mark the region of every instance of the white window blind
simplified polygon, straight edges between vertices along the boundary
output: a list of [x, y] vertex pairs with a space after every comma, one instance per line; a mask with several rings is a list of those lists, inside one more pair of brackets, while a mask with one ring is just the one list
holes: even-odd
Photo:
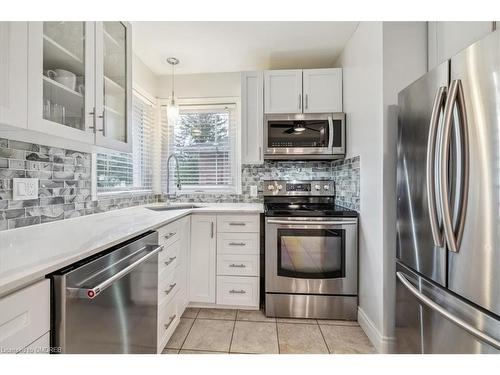
[[[166, 176], [167, 169], [166, 162], [169, 155], [175, 153], [179, 160], [179, 167], [182, 187], [179, 193], [206, 192], [222, 192], [235, 193], [239, 182], [237, 166], [237, 143], [236, 104], [205, 104], [203, 105], [181, 105], [179, 118], [176, 124], [168, 124], [166, 113], [166, 107], [162, 107], [161, 113], [162, 135], [162, 167], [163, 187], [166, 191]], [[176, 173], [175, 162], [171, 159], [170, 172], [170, 192], [176, 191], [177, 174]]]
[[154, 106], [151, 102], [135, 92], [132, 99], [132, 153], [114, 152], [97, 154], [97, 166], [96, 170], [97, 178], [97, 188], [98, 192], [127, 191], [132, 190], [152, 190], [153, 184], [153, 163], [155, 116]]

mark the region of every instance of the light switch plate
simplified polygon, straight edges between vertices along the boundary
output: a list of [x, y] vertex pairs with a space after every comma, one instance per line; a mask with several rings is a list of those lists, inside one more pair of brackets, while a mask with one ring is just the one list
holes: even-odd
[[13, 200], [21, 200], [34, 199], [38, 198], [38, 178], [13, 178]]
[[257, 186], [255, 185], [251, 186], [250, 187], [250, 196], [253, 197], [257, 197]]

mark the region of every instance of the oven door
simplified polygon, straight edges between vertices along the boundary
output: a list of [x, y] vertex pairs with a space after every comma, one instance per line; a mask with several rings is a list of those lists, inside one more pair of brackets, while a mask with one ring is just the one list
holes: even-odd
[[329, 219], [317, 218], [289, 218], [267, 217], [266, 222], [265, 273], [266, 277], [266, 293], [288, 293], [357, 295], [357, 219], [353, 218], [346, 219], [342, 218]]

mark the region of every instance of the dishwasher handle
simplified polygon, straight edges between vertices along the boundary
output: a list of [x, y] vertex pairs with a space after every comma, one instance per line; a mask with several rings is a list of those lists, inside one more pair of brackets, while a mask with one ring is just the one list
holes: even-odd
[[137, 267], [158, 253], [164, 248], [160, 245], [147, 252], [145, 255], [121, 270], [102, 282], [97, 285], [93, 287], [88, 288], [82, 288], [78, 289], [76, 294], [79, 298], [88, 299], [93, 299], [99, 294], [115, 282], [134, 270]]

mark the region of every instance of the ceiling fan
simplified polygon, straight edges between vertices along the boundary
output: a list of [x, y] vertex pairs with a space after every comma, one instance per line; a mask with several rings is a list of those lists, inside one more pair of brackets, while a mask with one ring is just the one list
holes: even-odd
[[[290, 127], [284, 131], [283, 132], [283, 133], [288, 134], [299, 134], [305, 131], [306, 129], [309, 130], [317, 132], [321, 132], [322, 130], [315, 129], [308, 126], [306, 126], [305, 121], [294, 121], [293, 126]], [[306, 124], [310, 125], [319, 124], [321, 125], [323, 122], [319, 121], [313, 122], [315, 121], [310, 121]]]

